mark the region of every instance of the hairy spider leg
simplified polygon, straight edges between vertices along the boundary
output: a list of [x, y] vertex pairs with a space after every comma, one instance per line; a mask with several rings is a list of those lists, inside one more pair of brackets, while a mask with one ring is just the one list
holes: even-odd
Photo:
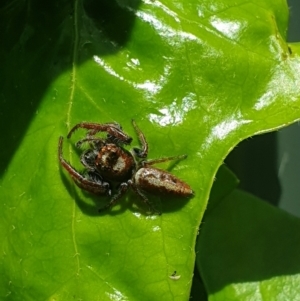
[[155, 209], [151, 203], [148, 199], [135, 184], [134, 184], [132, 180], [129, 180], [128, 183], [131, 187], [134, 192], [140, 197], [145, 204], [149, 207], [150, 211], [157, 213], [159, 215], [161, 215], [161, 212]]
[[136, 155], [140, 158], [146, 158], [148, 154], [148, 144], [145, 137], [143, 133], [138, 127], [134, 120], [132, 120], [132, 123], [135, 130], [137, 134], [142, 147], [142, 149], [136, 148], [133, 149]]
[[108, 203], [103, 207], [98, 210], [98, 212], [102, 212], [108, 209], [113, 207], [121, 197], [125, 194], [129, 187], [130, 186], [133, 190], [142, 200], [145, 204], [149, 207], [150, 211], [157, 213], [159, 215], [161, 215], [161, 212], [155, 209], [148, 199], [136, 186], [132, 181], [133, 180], [130, 180], [126, 183], [121, 183], [119, 188], [117, 192], [111, 199], [109, 203]]
[[116, 194], [110, 199], [109, 203], [108, 203], [103, 207], [98, 210], [98, 212], [102, 212], [114, 206], [117, 202], [125, 193], [128, 189], [129, 186], [128, 185], [126, 182], [122, 182], [124, 183], [121, 183], [119, 188]]
[[180, 155], [176, 156], [173, 156], [160, 158], [148, 160], [140, 162], [141, 166], [153, 165], [159, 163], [175, 160], [181, 160], [187, 158], [187, 155]]
[[95, 194], [103, 194], [107, 193], [110, 194], [109, 183], [105, 182], [101, 182], [101, 183], [93, 181], [91, 181], [87, 179], [81, 174], [72, 167], [63, 157], [62, 148], [63, 143], [63, 139], [62, 135], [59, 139], [58, 152], [59, 160], [61, 164], [70, 175], [74, 181], [77, 186], [81, 188], [90, 192], [92, 192]]
[[85, 122], [81, 122], [81, 123], [76, 124], [70, 131], [67, 136], [67, 138], [70, 138], [75, 131], [80, 128], [86, 129], [90, 131], [88, 131], [88, 136], [94, 136], [96, 133], [101, 132], [106, 132], [111, 136], [116, 138], [120, 141], [125, 144], [130, 144], [132, 140], [132, 138], [122, 131], [122, 129], [120, 125], [116, 123], [110, 123], [102, 124]]
[[87, 137], [85, 138], [84, 138], [76, 142], [76, 144], [75, 144], [77, 148], [81, 148], [82, 144], [89, 142], [91, 142], [94, 144], [91, 146], [100, 146], [105, 144], [105, 140], [101, 138], [93, 137]]
[[67, 137], [70, 138], [75, 131], [79, 128], [87, 129], [92, 134], [90, 135], [95, 135], [96, 133], [100, 131], [103, 132], [108, 132], [108, 128], [113, 127], [119, 129], [117, 130], [121, 130], [122, 129], [120, 125], [117, 123], [108, 123], [102, 124], [87, 122], [83, 122], [76, 124], [69, 132], [69, 133]]
[[97, 158], [97, 152], [94, 151], [96, 150], [88, 149], [82, 153], [80, 157], [80, 161], [85, 168], [89, 170], [97, 173], [95, 167], [87, 162], [87, 157], [90, 153], [92, 155], [89, 157], [93, 159], [90, 159], [95, 161], [96, 156]]

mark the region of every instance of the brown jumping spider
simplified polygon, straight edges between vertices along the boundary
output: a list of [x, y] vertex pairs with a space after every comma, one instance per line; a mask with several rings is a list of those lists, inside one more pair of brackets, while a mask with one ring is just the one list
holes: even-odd
[[[189, 197], [193, 195], [193, 191], [190, 186], [167, 171], [152, 167], [154, 164], [172, 160], [184, 159], [187, 155], [168, 157], [150, 160], [146, 160], [148, 152], [148, 145], [144, 135], [133, 120], [132, 122], [139, 139], [142, 148], [133, 148], [130, 152], [124, 149], [122, 145], [131, 143], [132, 139], [124, 132], [119, 124], [115, 123], [110, 123], [102, 124], [83, 122], [76, 125], [71, 129], [67, 137], [70, 138], [76, 129], [81, 128], [88, 130], [86, 137], [77, 142], [75, 146], [79, 147], [84, 143], [89, 143], [91, 148], [82, 153], [80, 160], [86, 170], [83, 175], [74, 169], [63, 157], [62, 151], [63, 141], [63, 137], [59, 137], [58, 154], [60, 163], [70, 175], [77, 186], [89, 192], [99, 195], [106, 194], [110, 196], [110, 200], [99, 212], [114, 206], [119, 199], [125, 194], [129, 187], [147, 204], [151, 211], [162, 214], [154, 208], [143, 192], [148, 192], [154, 194], [164, 194], [176, 196]], [[119, 184], [117, 192], [111, 196], [111, 182]], [[107, 132], [107, 138], [101, 138], [94, 136], [99, 132]]]

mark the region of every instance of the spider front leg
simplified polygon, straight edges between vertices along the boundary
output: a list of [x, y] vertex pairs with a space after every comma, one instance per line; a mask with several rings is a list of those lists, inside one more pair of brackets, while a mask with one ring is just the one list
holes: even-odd
[[97, 150], [89, 149], [82, 153], [80, 157], [80, 161], [82, 164], [87, 170], [95, 172], [97, 170], [95, 164], [95, 163], [97, 156], [98, 152]]
[[67, 138], [70, 138], [75, 131], [79, 128], [82, 128], [88, 130], [88, 137], [93, 137], [96, 133], [101, 132], [107, 132], [110, 138], [110, 139], [117, 140], [121, 143], [126, 144], [130, 144], [132, 140], [132, 138], [122, 131], [122, 129], [120, 125], [116, 123], [110, 123], [102, 124], [85, 122], [81, 122], [81, 123], [76, 124], [70, 131], [67, 136]]
[[109, 196], [111, 195], [111, 193], [110, 184], [102, 181], [102, 177], [97, 173], [92, 171], [87, 171], [85, 176], [83, 177], [80, 173], [81, 177], [82, 178], [73, 178], [74, 181], [76, 185], [80, 188], [96, 195], [101, 195], [105, 194]]
[[111, 194], [110, 187], [109, 183], [105, 182], [103, 182], [101, 177], [100, 175], [96, 173], [91, 171], [87, 172], [87, 177], [86, 177], [81, 174], [73, 167], [63, 158], [62, 148], [63, 144], [63, 137], [59, 138], [58, 150], [58, 154], [59, 160], [64, 169], [66, 170], [74, 181], [77, 186], [87, 191], [98, 195], [99, 194]]
[[94, 137], [86, 137], [76, 142], [75, 146], [78, 148], [82, 148], [80, 147], [85, 143], [89, 143], [91, 147], [98, 148], [99, 148], [104, 145], [105, 145], [105, 140], [100, 138]]

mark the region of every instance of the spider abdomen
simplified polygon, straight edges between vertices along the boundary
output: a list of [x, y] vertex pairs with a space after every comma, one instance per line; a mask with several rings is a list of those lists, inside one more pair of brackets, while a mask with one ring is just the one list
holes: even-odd
[[189, 196], [193, 195], [193, 191], [189, 185], [168, 172], [157, 168], [151, 167], [142, 167], [135, 173], [134, 180], [135, 184], [142, 190], [155, 194], [167, 194], [177, 196]]

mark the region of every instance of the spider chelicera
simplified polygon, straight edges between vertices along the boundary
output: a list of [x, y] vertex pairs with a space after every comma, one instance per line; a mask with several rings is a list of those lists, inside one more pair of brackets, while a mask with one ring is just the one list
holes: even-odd
[[[77, 142], [75, 146], [79, 147], [84, 143], [88, 143], [90, 148], [83, 152], [80, 157], [80, 161], [85, 168], [85, 173], [80, 173], [66, 161], [63, 157], [62, 149], [63, 145], [63, 137], [59, 138], [58, 152], [59, 160], [64, 169], [68, 172], [78, 187], [94, 194], [99, 195], [106, 195], [110, 196], [110, 201], [102, 208], [98, 210], [100, 212], [114, 206], [119, 199], [125, 194], [129, 187], [146, 203], [151, 211], [160, 214], [162, 213], [154, 208], [144, 193], [147, 192], [154, 194], [164, 194], [176, 196], [189, 197], [193, 195], [193, 191], [190, 186], [167, 171], [153, 167], [154, 164], [172, 160], [186, 159], [186, 155], [161, 158], [150, 160], [146, 160], [148, 153], [148, 144], [143, 133], [138, 127], [134, 121], [132, 121], [133, 126], [138, 136], [142, 148], [133, 148], [130, 152], [123, 147], [123, 145], [129, 145], [133, 139], [122, 130], [120, 125], [116, 123], [108, 123], [102, 124], [83, 122], [76, 125], [71, 129], [67, 137], [70, 138], [75, 131], [80, 128], [88, 130], [86, 137]], [[112, 195], [111, 183], [117, 183], [118, 187], [116, 193]], [[98, 132], [107, 132], [107, 138], [95, 137]]]

